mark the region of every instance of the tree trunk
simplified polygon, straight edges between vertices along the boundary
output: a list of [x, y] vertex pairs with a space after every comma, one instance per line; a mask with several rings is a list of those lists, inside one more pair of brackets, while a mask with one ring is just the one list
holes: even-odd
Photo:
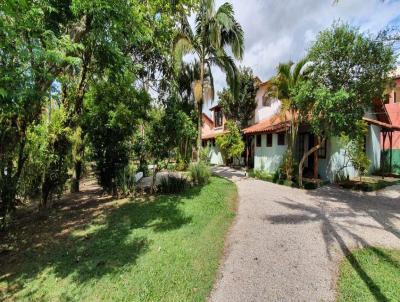
[[302, 158], [299, 164], [299, 186], [302, 187], [303, 187], [303, 173], [304, 163], [305, 161], [308, 157], [309, 156], [318, 150], [325, 141], [325, 138], [323, 138], [319, 143], [305, 153]]
[[71, 193], [78, 193], [80, 190], [80, 181], [82, 174], [82, 162], [81, 160], [77, 160], [74, 162], [73, 177], [72, 175], [71, 186]]

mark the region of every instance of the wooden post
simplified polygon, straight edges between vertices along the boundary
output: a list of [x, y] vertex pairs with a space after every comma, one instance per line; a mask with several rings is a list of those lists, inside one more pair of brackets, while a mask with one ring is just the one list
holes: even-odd
[[385, 130], [382, 134], [383, 134], [383, 149], [381, 161], [381, 172], [382, 180], [384, 177], [386, 161], [385, 146], [385, 145], [387, 133]]

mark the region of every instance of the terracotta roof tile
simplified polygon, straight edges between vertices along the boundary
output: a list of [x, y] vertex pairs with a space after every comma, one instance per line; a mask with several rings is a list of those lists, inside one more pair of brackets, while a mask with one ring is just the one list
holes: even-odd
[[244, 134], [254, 134], [258, 133], [275, 132], [279, 132], [287, 130], [289, 126], [291, 118], [291, 115], [288, 111], [284, 116], [281, 114], [277, 114], [267, 119], [265, 119], [256, 124], [253, 125], [247, 128], [243, 129]]

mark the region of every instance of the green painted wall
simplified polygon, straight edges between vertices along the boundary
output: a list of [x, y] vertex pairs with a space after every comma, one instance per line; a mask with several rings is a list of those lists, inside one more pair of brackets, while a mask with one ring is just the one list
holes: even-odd
[[[392, 152], [393, 159], [392, 160], [392, 165], [393, 173], [400, 174], [400, 149], [393, 149]], [[386, 166], [389, 167], [390, 162], [390, 158], [389, 151], [385, 151], [384, 153], [386, 158]]]

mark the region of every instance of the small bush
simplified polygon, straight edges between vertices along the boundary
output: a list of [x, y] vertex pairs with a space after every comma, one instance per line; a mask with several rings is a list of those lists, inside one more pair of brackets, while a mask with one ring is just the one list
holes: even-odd
[[128, 165], [124, 167], [117, 172], [116, 179], [116, 187], [119, 193], [123, 195], [130, 195], [134, 194], [135, 190], [135, 185], [136, 185], [135, 181], [136, 171], [137, 170], [136, 166], [132, 164], [128, 164]]
[[211, 171], [209, 167], [203, 162], [198, 162], [200, 163], [194, 163], [190, 165], [189, 170], [190, 175], [193, 182], [194, 183], [198, 185], [203, 185], [209, 182], [209, 180], [211, 176]]
[[183, 159], [178, 159], [176, 164], [175, 166], [175, 170], [178, 171], [183, 171], [187, 170], [188, 166], [188, 163]]
[[186, 178], [182, 177], [173, 176], [169, 175], [169, 176], [162, 177], [160, 183], [158, 187], [158, 192], [164, 194], [178, 194], [183, 192], [188, 186], [188, 182]]

